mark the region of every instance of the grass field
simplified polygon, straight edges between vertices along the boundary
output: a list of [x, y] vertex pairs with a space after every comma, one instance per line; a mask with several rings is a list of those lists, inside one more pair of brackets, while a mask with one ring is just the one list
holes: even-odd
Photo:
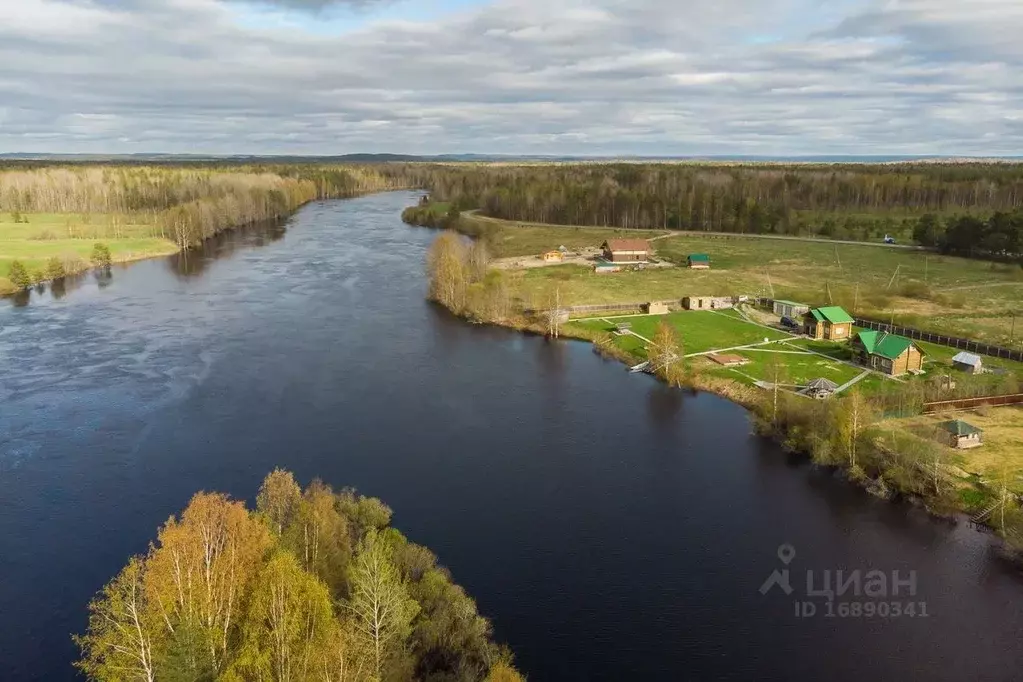
[[20, 260], [36, 279], [41, 279], [48, 260], [55, 257], [65, 262], [87, 263], [96, 243], [101, 242], [107, 245], [115, 262], [122, 262], [173, 253], [178, 249], [172, 241], [154, 235], [154, 226], [106, 214], [81, 215], [77, 214], [31, 213], [21, 215], [23, 222], [15, 222], [13, 214], [0, 214], [0, 293], [10, 293], [14, 288], [7, 279], [11, 261]]
[[931, 437], [927, 434], [942, 422], [952, 419], [960, 419], [983, 430], [984, 443], [981, 447], [962, 451], [949, 448], [947, 452], [957, 467], [967, 474], [975, 474], [992, 486], [999, 485], [1004, 475], [1008, 487], [1018, 493], [1023, 493], [1023, 407], [998, 407], [951, 414], [922, 416], [893, 420], [903, 431], [922, 437]]
[[[706, 311], [686, 311], [666, 315], [638, 316], [572, 321], [566, 327], [569, 331], [574, 324], [591, 331], [612, 331], [618, 322], [628, 322], [633, 332], [648, 339], [652, 339], [658, 326], [663, 320], [677, 330], [686, 354], [698, 353], [737, 346], [763, 342], [765, 338], [773, 341], [789, 338], [785, 333], [751, 324], [731, 314]], [[615, 336], [620, 347], [645, 359], [645, 342], [633, 335]]]
[[[681, 268], [596, 275], [591, 269], [578, 266], [549, 267], [509, 273], [509, 282], [522, 300], [538, 300], [557, 287], [567, 305], [639, 301], [699, 295], [751, 294], [798, 300], [815, 306], [833, 302], [859, 314], [887, 319], [938, 332], [1023, 348], [1023, 318], [1014, 323], [1013, 313], [1023, 313], [1023, 267], [943, 256], [932, 253], [878, 246], [748, 238], [737, 235], [729, 238], [682, 236], [669, 236], [653, 242], [657, 257], [681, 264], [690, 252], [709, 253], [713, 269], [699, 272]], [[497, 256], [531, 255], [563, 244], [570, 248], [598, 245], [609, 236], [623, 235], [649, 238], [664, 233], [515, 223], [475, 217], [480, 224], [485, 224]]]
[[705, 367], [710, 373], [723, 378], [737, 379], [746, 383], [752, 383], [751, 379], [773, 382], [775, 377], [773, 363], [781, 367], [778, 384], [804, 385], [813, 379], [826, 378], [841, 386], [861, 374], [863, 370], [813, 354], [797, 354], [797, 352], [776, 352], [791, 350], [784, 344], [764, 346], [763, 350], [745, 350], [733, 352], [750, 360], [750, 363], [736, 368], [725, 368], [708, 361]]

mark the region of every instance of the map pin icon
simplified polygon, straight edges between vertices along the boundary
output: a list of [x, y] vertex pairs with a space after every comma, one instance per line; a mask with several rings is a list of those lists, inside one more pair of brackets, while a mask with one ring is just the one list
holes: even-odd
[[786, 543], [779, 546], [777, 554], [780, 560], [786, 565], [787, 565], [795, 558], [796, 552], [795, 548], [790, 544]]

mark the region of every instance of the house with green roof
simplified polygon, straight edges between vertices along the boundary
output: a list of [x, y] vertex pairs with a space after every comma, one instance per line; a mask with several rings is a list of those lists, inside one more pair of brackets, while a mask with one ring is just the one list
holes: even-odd
[[700, 253], [689, 254], [687, 261], [689, 269], [710, 269], [710, 260], [709, 255]]
[[818, 340], [846, 341], [851, 337], [854, 320], [844, 309], [838, 306], [832, 306], [811, 309], [803, 315], [803, 330], [806, 335]]
[[864, 331], [859, 333], [853, 341], [853, 351], [863, 365], [891, 376], [921, 371], [925, 353], [910, 339], [883, 331]]
[[982, 430], [968, 423], [961, 420], [952, 420], [941, 424], [940, 428], [947, 432], [949, 438], [948, 443], [951, 447], [959, 449], [965, 449], [979, 447], [982, 443]]

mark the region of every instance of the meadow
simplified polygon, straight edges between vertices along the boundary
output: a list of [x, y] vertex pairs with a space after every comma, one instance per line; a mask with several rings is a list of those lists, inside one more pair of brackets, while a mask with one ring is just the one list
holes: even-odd
[[[564, 244], [570, 248], [599, 245], [612, 234], [658, 238], [652, 242], [656, 257], [680, 265], [670, 269], [650, 269], [598, 275], [584, 266], [564, 265], [509, 272], [507, 277], [513, 291], [524, 302], [543, 300], [555, 287], [566, 305], [614, 303], [681, 298], [688, 295], [751, 295], [800, 301], [812, 305], [837, 304], [856, 314], [901, 323], [939, 333], [961, 336], [1023, 349], [1023, 320], [1016, 320], [1023, 297], [1023, 269], [1016, 265], [945, 256], [928, 251], [880, 246], [734, 236], [713, 237], [650, 231], [627, 231], [519, 223], [473, 217], [468, 219], [486, 226], [486, 238], [497, 256], [530, 255]], [[683, 266], [689, 253], [709, 253], [712, 269], [691, 271]]]

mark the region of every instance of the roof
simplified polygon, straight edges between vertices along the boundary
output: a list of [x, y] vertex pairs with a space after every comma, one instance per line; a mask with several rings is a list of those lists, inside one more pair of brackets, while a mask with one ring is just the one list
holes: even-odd
[[777, 299], [773, 302], [780, 304], [794, 306], [806, 306], [806, 304], [796, 302], [788, 300]]
[[958, 436], [967, 436], [982, 433], [982, 430], [963, 421], [959, 420], [952, 420], [941, 424], [940, 427], [952, 434]]
[[710, 260], [709, 255], [705, 254], [698, 253], [696, 254], [691, 254], [687, 257], [690, 261], [709, 262]]
[[807, 313], [812, 315], [818, 321], [824, 321], [826, 320], [832, 324], [853, 323], [854, 319], [842, 308], [838, 306], [831, 306], [812, 309]]
[[952, 362], [977, 367], [982, 365], [982, 359], [977, 355], [966, 352], [960, 352], [952, 358]]
[[618, 251], [639, 251], [648, 252], [650, 249], [649, 241], [642, 239], [610, 239], [605, 242], [605, 247], [613, 252]]
[[836, 391], [838, 387], [837, 383], [825, 378], [818, 378], [809, 382], [806, 387], [806, 389]]
[[914, 344], [910, 339], [885, 332], [873, 331], [865, 331], [859, 333], [858, 337], [870, 355], [877, 355], [892, 360], [897, 359]]

